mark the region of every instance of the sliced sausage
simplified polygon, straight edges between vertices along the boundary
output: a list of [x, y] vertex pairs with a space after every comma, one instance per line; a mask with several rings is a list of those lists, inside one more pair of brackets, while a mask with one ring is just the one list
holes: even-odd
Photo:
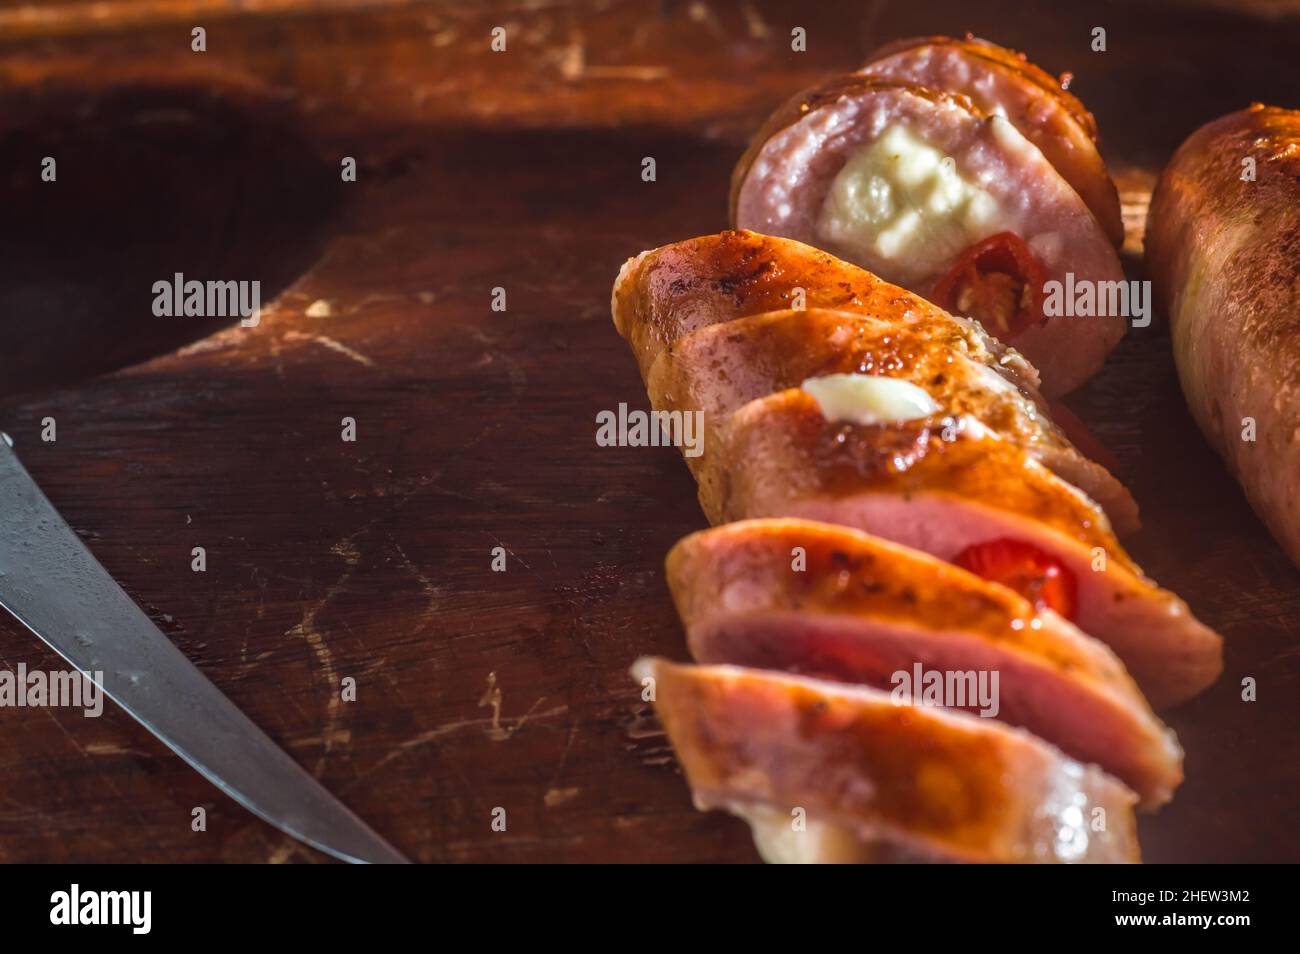
[[[1100, 502], [1119, 532], [1128, 534], [1139, 526], [1137, 505], [1127, 490], [1108, 470], [1079, 453], [1050, 418], [1032, 391], [1016, 387], [985, 358], [971, 357], [962, 328], [926, 329], [924, 322], [892, 321], [824, 309], [765, 313], [699, 329], [678, 340], [656, 360], [647, 378], [647, 390], [655, 410], [703, 410], [706, 433], [711, 435], [735, 410], [751, 400], [799, 385], [806, 379], [849, 372], [905, 379], [926, 391], [946, 415], [973, 417], [1000, 437], [1019, 446]], [[715, 442], [705, 437], [702, 455], [686, 459], [700, 480], [712, 461], [708, 450]]]
[[[887, 692], [794, 675], [727, 666], [683, 666], [647, 657], [633, 667], [634, 679], [653, 680], [655, 709], [673, 745], [701, 810], [722, 809], [753, 820], [760, 849], [785, 848], [778, 860], [868, 860], [875, 841], [899, 845], [937, 860], [1023, 863], [1136, 862], [1139, 858], [1132, 807], [1136, 796], [1095, 767], [1081, 765], [1023, 731], [988, 720], [934, 708], [895, 705]], [[796, 817], [806, 830], [794, 831]]]
[[962, 682], [963, 698], [944, 702], [1027, 729], [1082, 762], [1098, 764], [1137, 792], [1151, 809], [1167, 802], [1182, 779], [1182, 753], [1172, 733], [1157, 719], [1116, 656], [1050, 610], [1039, 611], [1021, 595], [930, 556], [850, 529], [800, 519], [741, 521], [688, 536], [676, 545], [667, 558], [667, 578], [696, 661], [778, 669], [889, 689], [900, 671], [909, 677], [918, 664], [925, 670], [979, 674], [998, 674], [993, 699], [980, 697]]
[[892, 426], [864, 426], [827, 420], [816, 400], [802, 389], [792, 389], [748, 403], [730, 418], [713, 453], [725, 462], [715, 483], [699, 486], [702, 506], [713, 523], [757, 517], [799, 517], [851, 526], [950, 561], [964, 561], [979, 574], [1038, 588], [1084, 631], [1110, 645], [1157, 708], [1185, 701], [1209, 685], [1221, 671], [1221, 639], [1193, 617], [1184, 602], [1145, 577], [1113, 536], [1104, 513], [1084, 495], [1009, 442], [990, 438], [977, 423], [964, 419], [961, 427], [930, 419]]
[[[1119, 533], [1129, 533], [1138, 526], [1138, 509], [1127, 490], [1104, 468], [1079, 454], [1049, 422], [1046, 404], [1037, 390], [1038, 372], [1017, 353], [986, 334], [978, 325], [951, 315], [914, 294], [883, 281], [867, 271], [800, 242], [743, 231], [729, 231], [679, 242], [642, 253], [625, 263], [613, 288], [612, 309], [615, 326], [632, 347], [656, 408], [690, 405], [677, 391], [667, 391], [676, 361], [664, 361], [651, 384], [655, 363], [666, 350], [691, 352], [684, 362], [691, 362], [699, 347], [708, 349], [713, 338], [703, 335], [686, 345], [687, 337], [708, 328], [796, 305], [849, 312], [905, 328], [912, 336], [932, 340], [992, 373], [983, 377], [986, 392], [1003, 390], [1008, 404], [1019, 404], [1021, 422], [1004, 435], [1013, 440], [1017, 432], [1062, 476], [1078, 484], [1103, 504]], [[810, 337], [803, 350], [823, 353], [829, 344]], [[710, 442], [706, 439], [704, 456], [692, 464], [694, 470], [706, 466]], [[1031, 418], [1043, 422], [1042, 433], [1035, 438]], [[1001, 377], [1009, 387], [1002, 388], [991, 375]], [[719, 423], [706, 413], [706, 427]]]
[[630, 343], [644, 379], [660, 353], [674, 342], [697, 329], [752, 315], [795, 307], [836, 309], [892, 321], [903, 321], [965, 349], [971, 357], [990, 365], [1015, 385], [1037, 393], [1038, 373], [1019, 353], [997, 341], [976, 324], [949, 314], [917, 295], [881, 279], [867, 271], [802, 242], [740, 230], [702, 236], [643, 252], [624, 263], [613, 286], [611, 311], [616, 329]]

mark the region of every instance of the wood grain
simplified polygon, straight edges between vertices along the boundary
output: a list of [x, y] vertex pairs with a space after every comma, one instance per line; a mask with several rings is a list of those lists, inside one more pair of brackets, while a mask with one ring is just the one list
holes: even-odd
[[[299, 9], [212, 20], [207, 54], [192, 53], [183, 19], [0, 35], [0, 130], [6, 190], [24, 211], [0, 227], [0, 419], [38, 482], [112, 573], [202, 670], [324, 783], [414, 859], [425, 861], [750, 861], [756, 857], [740, 822], [698, 812], [626, 668], [640, 653], [686, 656], [660, 567], [673, 541], [703, 524], [686, 469], [671, 450], [597, 447], [596, 411], [646, 402], [632, 359], [608, 321], [608, 289], [622, 260], [642, 249], [723, 227], [728, 174], [750, 131], [787, 95], [899, 35], [967, 30], [1030, 51], [1045, 69], [1074, 71], [1074, 89], [1095, 112], [1136, 226], [1158, 166], [1196, 124], [1256, 98], [1296, 106], [1292, 59], [1300, 26], [1201, 10], [1105, 4], [1070, 13], [1057, 5], [841, 3], [794, 15], [789, 4], [620, 3], [396, 5], [382, 10]], [[1212, 692], [1169, 716], [1188, 752], [1188, 780], [1173, 804], [1141, 825], [1149, 861], [1295, 861], [1300, 581], [1186, 415], [1162, 330], [1135, 331], [1098, 379], [1068, 402], [1117, 454], [1145, 513], [1133, 555], [1227, 637], [1227, 671]], [[0, 861], [320, 861], [223, 798], [120, 712], [0, 709]], [[200, 277], [259, 279], [280, 293], [258, 328], [211, 331], [151, 316], [147, 279], [169, 278], [177, 263]], [[9, 619], [0, 620], [0, 665], [57, 668], [56, 658]], [[59, 156], [58, 184], [33, 185], [42, 155]], [[359, 182], [337, 181], [341, 156], [357, 157]], [[507, 24], [508, 53], [491, 53], [489, 30]], [[789, 51], [793, 25], [808, 29], [809, 52]], [[1108, 28], [1108, 52], [1089, 51], [1092, 26]], [[208, 572], [190, 571], [190, 547], [207, 547]], [[1259, 680], [1259, 702], [1240, 702], [1243, 677]], [[357, 679], [358, 701], [339, 702], [339, 681]], [[192, 807], [208, 808], [208, 831], [191, 832]], [[641, 182], [642, 157], [656, 157], [658, 181]], [[340, 440], [341, 418], [357, 419], [358, 441]], [[39, 440], [44, 417], [57, 419], [58, 442]], [[507, 312], [489, 308], [495, 286], [507, 289]], [[495, 546], [508, 550], [506, 573], [490, 569]], [[508, 831], [491, 830], [493, 808], [507, 809]]]

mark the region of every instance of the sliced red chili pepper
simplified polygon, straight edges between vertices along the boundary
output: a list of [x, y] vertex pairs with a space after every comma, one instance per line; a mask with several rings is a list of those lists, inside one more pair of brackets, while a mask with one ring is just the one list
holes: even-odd
[[977, 319], [993, 334], [1004, 341], [1009, 341], [1028, 328], [1043, 320], [1044, 285], [1047, 278], [1046, 269], [1021, 238], [1012, 232], [1006, 231], [993, 235], [970, 247], [960, 256], [952, 268], [935, 285], [930, 296], [932, 301], [952, 313]]
[[1059, 561], [1031, 544], [1006, 538], [1000, 538], [967, 547], [951, 561], [957, 565], [983, 578], [1003, 585], [1022, 595], [1040, 609], [1049, 608], [1067, 619], [1073, 619], [1077, 608], [1077, 583], [1073, 574]]

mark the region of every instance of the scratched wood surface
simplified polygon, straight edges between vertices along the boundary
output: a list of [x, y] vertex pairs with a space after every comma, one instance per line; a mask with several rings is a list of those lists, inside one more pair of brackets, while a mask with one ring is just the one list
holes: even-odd
[[[695, 811], [665, 742], [625, 672], [639, 653], [685, 654], [660, 567], [675, 539], [703, 525], [686, 470], [671, 450], [596, 447], [596, 411], [647, 403], [629, 353], [608, 322], [609, 283], [628, 254], [724, 226], [727, 175], [749, 132], [785, 96], [899, 35], [970, 31], [1029, 51], [1048, 70], [1072, 70], [1124, 189], [1135, 251], [1147, 193], [1161, 162], [1196, 124], [1255, 99], [1300, 106], [1294, 71], [1300, 21], [1153, 5], [839, 3], [800, 12], [782, 3], [410, 4], [275, 3], [265, 15], [155, 0], [145, 16], [110, 3], [108, 21], [71, 2], [32, 15], [0, 4], [0, 419], [36, 479], [96, 554], [177, 645], [245, 711], [378, 830], [418, 861], [749, 861], [757, 858], [740, 822]], [[1187, 749], [1187, 782], [1172, 805], [1141, 823], [1149, 861], [1297, 861], [1300, 582], [1184, 412], [1164, 334], [1157, 326], [1131, 335], [1101, 375], [1069, 403], [1113, 450], [1144, 509], [1145, 530], [1129, 542], [1136, 558], [1227, 637], [1226, 675], [1211, 692], [1168, 716]], [[321, 861], [222, 797], [120, 712], [0, 708], [0, 861]], [[152, 317], [150, 284], [173, 274], [263, 281], [270, 304], [257, 329]], [[0, 667], [58, 668], [58, 659], [8, 618], [0, 620]], [[190, 26], [207, 23], [208, 52], [190, 52]], [[35, 180], [44, 155], [58, 158], [57, 184]], [[340, 182], [341, 156], [357, 157], [359, 182]], [[1090, 27], [1108, 29], [1108, 52], [1089, 51]], [[489, 31], [507, 26], [508, 52], [490, 52]], [[808, 53], [789, 51], [794, 25], [808, 29]], [[1259, 702], [1239, 701], [1243, 677], [1259, 680]], [[207, 548], [207, 573], [190, 571], [191, 547]], [[658, 181], [640, 181], [642, 157], [656, 157]], [[356, 418], [358, 441], [340, 440], [341, 418]], [[339, 701], [344, 677], [357, 679], [357, 701]], [[489, 309], [495, 286], [507, 289], [507, 312]], [[508, 550], [506, 573], [489, 567], [495, 546]], [[44, 417], [56, 418], [57, 442], [40, 441]], [[190, 830], [194, 807], [207, 809], [207, 831]], [[508, 831], [491, 830], [495, 807], [507, 809]]]

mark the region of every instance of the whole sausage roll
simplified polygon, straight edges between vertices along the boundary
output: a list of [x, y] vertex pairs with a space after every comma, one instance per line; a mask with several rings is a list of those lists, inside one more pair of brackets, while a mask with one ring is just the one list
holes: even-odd
[[984, 112], [965, 96], [859, 74], [832, 80], [794, 98], [767, 122], [737, 167], [732, 179], [733, 217], [737, 227], [789, 238], [822, 248], [928, 298], [952, 313], [977, 319], [995, 336], [1019, 350], [1041, 371], [1044, 394], [1053, 398], [1076, 388], [1097, 370], [1125, 332], [1125, 317], [1057, 314], [1050, 288], [1110, 287], [1124, 278], [1114, 246], [1088, 204], [1036, 146], [1002, 115]]
[[1300, 565], [1300, 353], [1295, 346], [1300, 337], [1300, 111], [1255, 105], [1202, 126], [1180, 147], [1158, 181], [1147, 221], [1146, 263], [1158, 306], [1168, 315], [1179, 378], [1190, 409], [1204, 434], [1242, 485], [1253, 507], [1293, 560]]

